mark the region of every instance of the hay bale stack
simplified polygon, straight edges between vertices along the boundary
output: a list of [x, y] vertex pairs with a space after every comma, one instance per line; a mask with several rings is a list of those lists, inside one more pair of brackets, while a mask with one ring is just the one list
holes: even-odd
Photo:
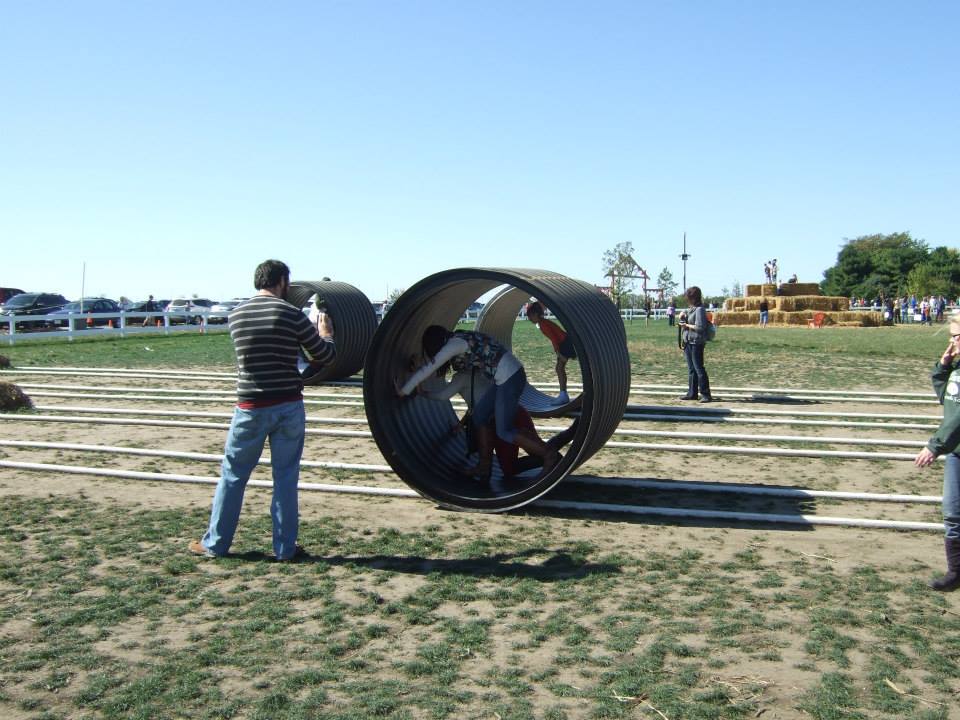
[[778, 308], [785, 311], [792, 312], [808, 310], [828, 312], [841, 312], [849, 309], [849, 299], [844, 297], [809, 295], [803, 296], [792, 296], [779, 298]]
[[760, 304], [765, 300], [767, 301], [769, 310], [779, 309], [781, 298], [771, 297], [747, 297], [745, 298], [729, 298], [724, 301], [723, 311], [740, 311], [759, 312]]
[[19, 410], [32, 407], [32, 401], [18, 386], [8, 382], [0, 382], [0, 410], [6, 412]]
[[746, 285], [746, 296], [749, 297], [776, 296], [776, 285], [771, 283], [764, 284], [750, 284]]
[[847, 311], [836, 314], [838, 322], [845, 323], [850, 323], [854, 326], [867, 327], [879, 327], [884, 325], [883, 315], [882, 312], [866, 311]]
[[725, 311], [715, 315], [716, 324], [721, 327], [723, 326], [746, 325], [754, 323], [757, 321], [755, 313], [740, 311]]
[[[824, 317], [823, 326], [854, 327], [879, 327], [884, 325], [881, 312], [826, 311], [816, 309], [792, 310], [770, 310], [768, 323], [772, 325], [807, 326], [816, 314], [823, 311]], [[718, 326], [742, 326], [755, 325], [759, 323], [759, 312], [750, 310], [725, 310], [716, 314], [715, 319]]]
[[817, 296], [821, 295], [819, 283], [780, 283], [780, 292], [781, 296], [789, 296], [812, 295]]

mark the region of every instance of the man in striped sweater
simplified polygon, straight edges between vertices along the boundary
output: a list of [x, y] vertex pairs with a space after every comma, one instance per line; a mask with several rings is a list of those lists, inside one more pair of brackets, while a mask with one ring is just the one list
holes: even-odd
[[226, 441], [220, 479], [214, 495], [209, 526], [202, 539], [188, 544], [192, 553], [209, 557], [221, 557], [228, 553], [238, 522], [246, 484], [257, 464], [267, 437], [270, 441], [273, 492], [271, 511], [273, 526], [273, 549], [277, 561], [289, 560], [304, 551], [296, 542], [298, 534], [298, 502], [297, 489], [305, 432], [305, 415], [302, 395], [303, 383], [297, 369], [298, 349], [303, 348], [315, 363], [329, 363], [335, 355], [332, 328], [327, 318], [315, 327], [300, 310], [285, 300], [289, 286], [289, 268], [278, 260], [267, 260], [257, 267], [254, 278], [257, 294], [230, 313], [229, 327], [238, 362], [238, 400]]

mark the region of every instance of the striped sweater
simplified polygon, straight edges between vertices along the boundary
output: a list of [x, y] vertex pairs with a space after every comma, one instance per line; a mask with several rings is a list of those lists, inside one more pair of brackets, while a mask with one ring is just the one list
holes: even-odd
[[333, 340], [319, 337], [317, 329], [299, 309], [284, 300], [268, 295], [258, 295], [241, 304], [229, 314], [229, 327], [238, 363], [238, 400], [242, 403], [268, 403], [301, 397], [303, 385], [297, 366], [298, 351], [301, 347], [316, 361], [327, 364], [335, 357], [335, 346]]

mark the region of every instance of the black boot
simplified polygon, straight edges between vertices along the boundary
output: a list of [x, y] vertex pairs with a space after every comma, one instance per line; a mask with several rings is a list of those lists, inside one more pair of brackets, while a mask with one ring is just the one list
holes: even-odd
[[960, 587], [960, 539], [952, 538], [945, 538], [944, 542], [947, 565], [947, 571], [945, 575], [941, 577], [930, 581], [928, 584], [932, 589], [945, 592], [952, 591]]

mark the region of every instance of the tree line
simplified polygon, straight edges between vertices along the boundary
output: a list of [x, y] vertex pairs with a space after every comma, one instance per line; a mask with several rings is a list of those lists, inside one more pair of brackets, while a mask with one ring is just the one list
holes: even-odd
[[[889, 234], [872, 234], [845, 240], [838, 254], [836, 264], [824, 271], [824, 278], [820, 285], [824, 295], [868, 298], [910, 296], [944, 296], [950, 298], [960, 297], [960, 250], [943, 246], [930, 248], [926, 241], [913, 238], [908, 231]], [[620, 307], [643, 307], [644, 295], [636, 293], [637, 280], [628, 276], [638, 274], [631, 242], [624, 242], [603, 253], [603, 271], [611, 281], [611, 298]], [[655, 279], [650, 275], [647, 288], [662, 288], [665, 302], [672, 298], [682, 300], [677, 294], [682, 291], [669, 269], [665, 266]], [[735, 280], [732, 289], [723, 288], [721, 296], [704, 298], [705, 302], [722, 303], [723, 297], [741, 295], [741, 284]], [[651, 293], [651, 300], [656, 300], [660, 293]]]
[[825, 271], [821, 289], [827, 295], [875, 298], [879, 296], [890, 297], [909, 295], [923, 296], [938, 295], [954, 298], [960, 294], [960, 252], [953, 248], [941, 246], [931, 249], [925, 241], [912, 238], [908, 231], [886, 235], [876, 234], [847, 239], [839, 252], [836, 264]]

